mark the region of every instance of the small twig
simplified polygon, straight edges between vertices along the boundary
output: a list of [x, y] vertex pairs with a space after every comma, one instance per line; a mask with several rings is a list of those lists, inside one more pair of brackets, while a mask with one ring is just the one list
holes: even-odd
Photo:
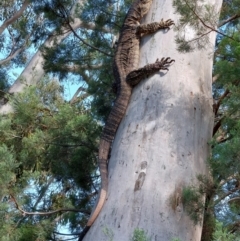
[[113, 57], [113, 56], [109, 54], [104, 51], [103, 51], [96, 47], [89, 44], [77, 34], [75, 30], [74, 30], [69, 22], [67, 23], [69, 27], [73, 33], [75, 37], [76, 37], [83, 43], [89, 47], [98, 51], [106, 55], [106, 56]]
[[186, 42], [189, 43], [200, 39], [204, 36], [207, 35], [213, 31], [211, 30], [203, 34], [200, 34], [202, 35], [189, 41]]
[[185, 2], [186, 4], [189, 8], [195, 15], [200, 21], [203, 25], [204, 26], [209, 29], [211, 29], [211, 31], [213, 31], [223, 36], [231, 39], [231, 40], [239, 42], [240, 41], [238, 41], [235, 39], [223, 33], [216, 29], [211, 26], [207, 25], [198, 15], [195, 10], [191, 8], [187, 2], [186, 0]]
[[62, 233], [54, 231], [53, 233], [57, 234], [58, 235], [71, 236], [81, 235], [79, 234], [81, 233], [72, 233], [70, 234]]
[[22, 6], [18, 11], [13, 14], [13, 16], [3, 22], [3, 23], [0, 27], [0, 36], [4, 30], [11, 24], [17, 20], [23, 13], [28, 6], [29, 5], [31, 4], [31, 1], [27, 0], [23, 2]]
[[59, 3], [59, 5], [62, 7], [59, 9], [66, 21], [66, 22], [70, 29], [73, 33], [75, 37], [76, 37], [83, 43], [87, 46], [100, 52], [106, 55], [107, 56], [111, 57], [113, 56], [109, 54], [104, 51], [103, 51], [98, 48], [87, 43], [84, 39], [80, 37], [72, 27], [70, 23], [70, 18], [68, 17], [69, 15], [68, 11], [65, 8], [63, 4]]
[[61, 212], [70, 212], [68, 211], [75, 212], [79, 212], [84, 213], [88, 215], [91, 214], [88, 211], [81, 209], [68, 208], [64, 208], [52, 211], [46, 212], [28, 212], [24, 210], [19, 206], [17, 201], [15, 197], [11, 194], [10, 195], [11, 197], [13, 202], [15, 203], [16, 209], [17, 209], [21, 212], [23, 216], [29, 215], [33, 216], [31, 215], [51, 215]]
[[228, 19], [225, 20], [220, 23], [219, 23], [218, 27], [221, 27], [227, 23], [232, 21], [233, 20], [234, 20], [240, 17], [240, 14], [237, 14], [233, 15], [234, 16], [228, 18]]
[[240, 197], [233, 197], [235, 198], [231, 198], [228, 202], [236, 201], [237, 199], [237, 201], [240, 200]]
[[214, 201], [215, 205], [215, 206], [220, 202], [230, 195], [236, 192], [237, 191], [239, 191], [239, 188], [235, 188], [233, 189], [227, 193], [225, 193], [225, 194], [221, 196], [219, 194], [219, 198]]

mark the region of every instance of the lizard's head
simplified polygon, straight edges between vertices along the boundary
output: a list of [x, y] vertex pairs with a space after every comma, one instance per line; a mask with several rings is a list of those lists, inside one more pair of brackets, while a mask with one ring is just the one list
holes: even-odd
[[148, 12], [150, 7], [152, 3], [152, 0], [139, 0], [138, 9], [139, 12], [142, 18], [147, 12]]

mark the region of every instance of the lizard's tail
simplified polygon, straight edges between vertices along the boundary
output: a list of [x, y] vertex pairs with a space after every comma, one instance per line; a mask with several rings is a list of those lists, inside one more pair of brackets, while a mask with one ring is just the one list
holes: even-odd
[[111, 144], [111, 143], [101, 139], [99, 149], [99, 167], [101, 178], [101, 188], [99, 197], [98, 202], [87, 223], [87, 226], [91, 226], [97, 217], [101, 210], [103, 206], [106, 199], [107, 192], [108, 186], [108, 177], [107, 164], [108, 156]]
[[98, 216], [105, 202], [107, 194], [108, 184], [108, 171], [107, 167], [108, 163], [108, 157], [110, 150], [111, 144], [113, 140], [120, 122], [125, 113], [128, 102], [130, 97], [131, 91], [130, 87], [122, 87], [121, 91], [114, 104], [114, 106], [110, 113], [103, 131], [100, 141], [98, 158], [99, 160], [99, 167], [101, 178], [101, 188], [99, 198], [97, 204], [94, 209], [88, 221], [86, 226], [83, 230], [78, 241], [82, 241], [85, 235]]
[[78, 241], [82, 241], [85, 235], [89, 229], [92, 225], [99, 214], [105, 202], [107, 194], [108, 184], [108, 177], [107, 166], [108, 154], [110, 149], [111, 143], [105, 140], [101, 139], [100, 141], [99, 152], [99, 167], [101, 178], [101, 188], [98, 201], [88, 221], [86, 226], [82, 232], [80, 236]]

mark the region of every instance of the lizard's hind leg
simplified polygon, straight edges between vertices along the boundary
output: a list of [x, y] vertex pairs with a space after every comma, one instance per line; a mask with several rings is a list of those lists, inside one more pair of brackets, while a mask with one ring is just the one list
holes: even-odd
[[137, 85], [140, 81], [149, 76], [159, 71], [160, 70], [168, 70], [168, 68], [172, 62], [176, 61], [175, 60], [171, 60], [168, 56], [168, 58], [162, 58], [161, 60], [157, 59], [155, 63], [151, 64], [149, 64], [143, 67], [136, 70], [131, 71], [127, 76], [126, 78], [126, 82], [130, 85], [133, 86]]

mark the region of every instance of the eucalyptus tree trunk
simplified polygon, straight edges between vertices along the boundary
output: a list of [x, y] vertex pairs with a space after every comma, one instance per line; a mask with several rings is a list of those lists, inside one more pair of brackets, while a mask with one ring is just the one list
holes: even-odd
[[[33, 56], [23, 71], [10, 88], [8, 92], [12, 94], [22, 92], [25, 87], [31, 85], [36, 85], [44, 76], [45, 72], [43, 68], [44, 60], [40, 47], [37, 52]], [[90, 23], [86, 24], [80, 19], [75, 17], [75, 10], [77, 5], [81, 5], [86, 1], [77, 0], [72, 8], [71, 12], [71, 16], [74, 21], [70, 23], [73, 30], [77, 30], [79, 28], [83, 28], [91, 30], [95, 29], [95, 23]], [[69, 31], [66, 31], [66, 29], [63, 25], [62, 31], [63, 29], [64, 34], [56, 36], [54, 30], [51, 35], [45, 41], [41, 47], [53, 47], [56, 43], [59, 44], [73, 32]], [[6, 114], [12, 111], [12, 106], [8, 103], [2, 104], [2, 106], [0, 102], [0, 114]], [[22, 11], [18, 11], [20, 12], [13, 18], [14, 19], [20, 15]], [[11, 23], [12, 19], [11, 18], [3, 27], [8, 23]], [[103, 32], [108, 32], [108, 29], [103, 29]], [[30, 1], [25, 1], [23, 6], [29, 2]], [[1, 33], [1, 27], [0, 30]]]
[[[10, 88], [8, 92], [12, 94], [14, 93], [18, 93], [22, 92], [25, 87], [31, 85], [36, 85], [36, 83], [42, 79], [45, 73], [43, 67], [44, 62], [44, 58], [42, 54], [40, 48], [33, 56], [23, 71]], [[57, 38], [57, 42], [60, 43], [66, 36], [70, 34], [70, 32], [68, 32], [68, 33], [54, 38], [50, 36], [45, 42], [42, 47], [52, 47], [54, 43], [54, 42]], [[12, 107], [8, 102], [0, 106], [0, 114], [7, 114], [11, 112], [12, 112]]]
[[[142, 39], [140, 67], [153, 62], [158, 58], [167, 57], [175, 58], [175, 63], [169, 67], [169, 72], [163, 71], [143, 81], [134, 89], [125, 117], [121, 123], [112, 147], [111, 158], [109, 162], [109, 188], [107, 200], [97, 219], [86, 235], [84, 241], [92, 240], [105, 241], [111, 240], [116, 241], [131, 241], [135, 230], [142, 229], [149, 240], [160, 241], [170, 241], [176, 238], [182, 241], [197, 241], [201, 240], [202, 227], [201, 223], [196, 226], [185, 211], [181, 200], [182, 188], [198, 184], [197, 174], [208, 175], [207, 160], [210, 150], [208, 142], [211, 138], [213, 126], [212, 93], [212, 67], [215, 38], [215, 32], [210, 34], [210, 45], [204, 50], [183, 54], [178, 52], [174, 38], [176, 33], [172, 29], [166, 32], [160, 31], [155, 34]], [[172, 6], [172, 1], [155, 0], [143, 22], [148, 23], [170, 18], [177, 22], [179, 17]], [[207, 3], [214, 4], [217, 11], [221, 8], [222, 0], [208, 0]], [[194, 30], [189, 29], [188, 33], [190, 37], [194, 36]]]

